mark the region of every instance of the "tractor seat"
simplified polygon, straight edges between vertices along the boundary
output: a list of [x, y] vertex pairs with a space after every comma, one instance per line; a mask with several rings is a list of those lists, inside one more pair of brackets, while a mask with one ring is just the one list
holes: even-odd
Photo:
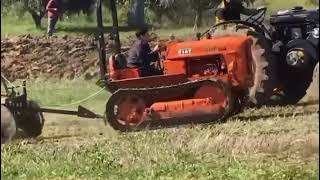
[[115, 69], [123, 69], [127, 68], [127, 62], [126, 58], [124, 54], [120, 53], [120, 54], [115, 55], [114, 64], [113, 64]]
[[139, 78], [141, 73], [139, 68], [131, 68], [127, 66], [127, 62], [126, 58], [124, 54], [121, 53], [114, 56], [111, 56], [109, 59], [109, 72], [111, 79], [115, 80], [119, 80], [133, 78]]

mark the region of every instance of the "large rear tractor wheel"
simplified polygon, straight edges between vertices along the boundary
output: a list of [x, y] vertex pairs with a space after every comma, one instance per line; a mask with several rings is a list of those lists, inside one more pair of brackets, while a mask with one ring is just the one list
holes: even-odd
[[284, 104], [295, 104], [299, 102], [300, 101], [304, 102], [313, 101], [319, 101], [319, 63], [314, 67], [315, 66], [310, 66], [301, 72], [293, 72], [291, 76], [287, 78], [286, 86], [283, 92], [283, 97], [281, 103]]
[[16, 123], [14, 117], [10, 111], [6, 106], [2, 105], [1, 106], [1, 144], [4, 144], [10, 142], [15, 135], [16, 133]]
[[252, 29], [248, 27], [235, 24], [226, 24], [211, 32], [211, 37], [237, 36], [235, 35], [241, 36], [245, 35], [253, 39], [253, 43], [251, 47], [252, 60], [251, 64], [253, 76], [253, 86], [248, 88], [247, 98], [246, 98], [249, 105], [258, 106], [265, 105], [270, 99], [277, 84], [276, 63], [275, 57], [272, 53], [272, 43], [262, 34], [256, 32]]
[[43, 127], [44, 123], [44, 117], [42, 112], [37, 111], [40, 107], [37, 103], [33, 101], [29, 101], [30, 105], [28, 109], [22, 112], [22, 114], [19, 121], [19, 126], [18, 128], [22, 129], [27, 137], [29, 137], [33, 138], [39, 136], [42, 132]]
[[305, 97], [301, 100], [303, 101], [307, 101], [305, 102], [312, 101], [317, 101], [319, 104], [319, 63], [317, 63], [316, 67], [315, 67], [313, 75], [313, 79], [308, 89], [307, 88], [307, 93]]

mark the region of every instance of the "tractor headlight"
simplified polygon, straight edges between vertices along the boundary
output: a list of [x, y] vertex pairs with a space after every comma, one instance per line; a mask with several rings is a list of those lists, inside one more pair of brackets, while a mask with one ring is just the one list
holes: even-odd
[[303, 49], [293, 49], [289, 51], [286, 58], [287, 64], [291, 66], [297, 66], [299, 64], [304, 63], [304, 53]]
[[319, 28], [314, 28], [312, 32], [312, 36], [315, 38], [319, 38]]

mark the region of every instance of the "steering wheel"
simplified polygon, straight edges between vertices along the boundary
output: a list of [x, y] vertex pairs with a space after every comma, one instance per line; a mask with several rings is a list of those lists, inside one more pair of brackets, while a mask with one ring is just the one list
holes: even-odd
[[[254, 24], [256, 23], [257, 25], [261, 25], [263, 22], [265, 18], [267, 9], [266, 7], [261, 7], [263, 8], [258, 9], [257, 13], [251, 15], [244, 21], [249, 22], [250, 22]], [[258, 17], [254, 18], [255, 16], [259, 15]], [[253, 21], [250, 21], [251, 20]]]
[[[267, 8], [265, 7], [258, 9], [257, 13], [253, 14], [250, 16], [245, 20], [233, 20], [221, 22], [217, 24], [216, 24], [206, 31], [200, 35], [201, 39], [208, 35], [208, 34], [212, 35], [218, 28], [219, 27], [226, 27], [231, 24], [235, 24], [238, 29], [246, 28], [249, 29], [254, 29], [254, 31], [264, 34], [266, 33], [266, 35], [270, 38], [272, 37], [270, 33], [263, 23], [266, 13]], [[259, 16], [255, 18], [258, 14]], [[251, 23], [250, 21], [251, 19]]]

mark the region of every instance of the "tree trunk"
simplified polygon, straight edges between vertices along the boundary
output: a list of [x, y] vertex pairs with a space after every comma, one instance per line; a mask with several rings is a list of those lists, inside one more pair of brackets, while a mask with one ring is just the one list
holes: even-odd
[[163, 15], [161, 11], [157, 10], [159, 11], [155, 10], [154, 12], [159, 24], [161, 25], [162, 23], [162, 19]]
[[131, 6], [128, 19], [128, 25], [132, 27], [141, 27], [145, 25], [145, 15], [144, 11], [145, 5], [145, 0], [134, 0], [131, 5]]
[[31, 15], [36, 27], [36, 28], [40, 29], [41, 27], [41, 21], [45, 13], [41, 12], [39, 13], [41, 14], [38, 14], [33, 10], [29, 8], [28, 11]]
[[192, 29], [196, 30], [200, 27], [202, 26], [202, 17], [203, 19], [202, 15], [202, 11], [200, 9], [196, 11], [196, 16], [194, 22], [194, 28]]

